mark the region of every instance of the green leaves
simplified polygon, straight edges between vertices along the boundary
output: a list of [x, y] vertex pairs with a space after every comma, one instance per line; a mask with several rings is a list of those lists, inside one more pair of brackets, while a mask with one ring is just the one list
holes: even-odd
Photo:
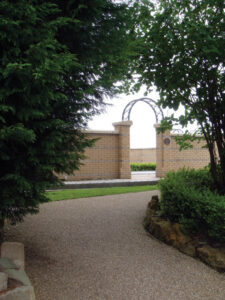
[[182, 169], [176, 172], [169, 172], [164, 179], [159, 182], [159, 186], [161, 191], [161, 196], [160, 207], [162, 211], [162, 214], [172, 222], [177, 222], [182, 225], [186, 231], [192, 234], [201, 234], [207, 239], [224, 243], [225, 241], [224, 233], [225, 225], [225, 200], [224, 196], [220, 196], [214, 191], [212, 178], [208, 169], [196, 170]]
[[0, 140], [5, 142], [7, 141], [11, 141], [23, 144], [29, 143], [33, 143], [35, 140], [35, 134], [32, 129], [25, 128], [23, 124], [16, 124], [7, 127], [3, 127], [0, 132]]
[[[197, 121], [200, 126], [210, 152], [211, 161], [214, 165], [219, 158], [223, 171], [223, 175], [220, 184], [213, 174], [215, 180], [220, 188], [224, 192], [223, 186], [225, 186], [225, 141], [224, 143], [225, 129], [224, 88], [225, 54], [224, 23], [225, 25], [224, 1], [218, 0], [202, 0], [198, 1], [192, 0], [183, 1], [171, 0], [167, 1], [157, 1], [153, 9], [144, 2], [140, 3], [139, 14], [139, 21], [141, 30], [137, 32], [142, 43], [141, 54], [134, 67], [135, 71], [140, 74], [138, 85], [145, 84], [148, 91], [154, 84], [160, 93], [160, 103], [164, 108], [166, 107], [177, 110], [180, 105], [185, 106], [186, 112], [179, 120], [174, 120], [172, 115], [170, 119], [172, 125], [178, 122], [183, 126], [187, 126], [190, 122]], [[187, 135], [183, 136], [183, 146], [180, 138], [181, 147], [185, 148], [188, 146]], [[214, 151], [215, 142], [217, 144], [218, 152]], [[194, 138], [189, 136], [189, 141]], [[148, 10], [149, 14], [145, 11]]]
[[151, 170], [156, 170], [156, 163], [152, 162], [146, 162], [144, 163], [130, 163], [130, 167], [132, 171], [143, 171], [148, 170], [146, 171]]
[[80, 160], [84, 158], [84, 148], [92, 146], [94, 141], [89, 140], [81, 131], [86, 125], [89, 118], [100, 111], [104, 103], [103, 99], [105, 95], [111, 96], [118, 91], [117, 82], [131, 77], [130, 65], [136, 50], [133, 10], [132, 6], [105, 0], [84, 0], [50, 1], [22, 0], [16, 1], [2, 0], [0, 4], [0, 166], [0, 218], [8, 217], [13, 223], [20, 221], [26, 213], [38, 212], [38, 204], [47, 201], [44, 192], [47, 187], [60, 182], [54, 174], [62, 172], [70, 173], [79, 168]]

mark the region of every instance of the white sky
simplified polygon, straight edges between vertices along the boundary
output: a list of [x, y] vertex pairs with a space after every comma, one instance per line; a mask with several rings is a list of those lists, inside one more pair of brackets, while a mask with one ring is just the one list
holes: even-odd
[[[152, 148], [156, 147], [156, 134], [154, 126], [156, 122], [154, 113], [150, 106], [146, 103], [138, 102], [134, 106], [131, 112], [130, 120], [134, 122], [130, 129], [130, 148]], [[145, 88], [143, 87], [139, 93], [132, 95], [127, 96], [126, 94], [122, 94], [115, 98], [107, 99], [106, 102], [111, 104], [106, 109], [104, 113], [95, 116], [88, 124], [88, 129], [97, 130], [114, 130], [112, 123], [122, 121], [122, 114], [125, 107], [130, 101], [140, 98], [144, 97], [148, 97], [156, 101], [160, 98], [156, 91], [151, 92], [146, 96], [144, 96]], [[194, 124], [187, 127], [191, 131], [196, 129], [198, 125]], [[164, 111], [164, 116], [167, 116], [174, 112], [168, 109]], [[182, 113], [183, 109], [181, 108], [175, 113], [176, 117]]]
[[[148, 104], [139, 102], [132, 108], [130, 120], [134, 122], [131, 127], [130, 134], [130, 144], [131, 148], [150, 148], [156, 146], [156, 137], [154, 125], [156, 122], [154, 113]], [[122, 113], [126, 105], [132, 100], [145, 97], [142, 91], [136, 94], [128, 96], [124, 94], [120, 95], [116, 98], [111, 99], [105, 102], [113, 104], [106, 108], [106, 112], [96, 116], [88, 123], [88, 129], [97, 130], [114, 130], [112, 123], [122, 121]], [[153, 92], [145, 96], [157, 101], [159, 98], [157, 92]]]

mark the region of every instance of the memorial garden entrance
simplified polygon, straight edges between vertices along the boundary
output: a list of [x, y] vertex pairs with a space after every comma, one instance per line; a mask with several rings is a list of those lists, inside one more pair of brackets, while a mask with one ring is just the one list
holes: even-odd
[[[202, 147], [205, 143], [204, 139], [200, 143], [194, 142], [193, 148], [179, 152], [179, 147], [176, 143], [175, 138], [181, 133], [176, 133], [168, 130], [163, 133], [158, 133], [157, 131], [160, 121], [164, 119], [164, 115], [162, 110], [153, 99], [145, 98], [146, 97], [130, 101], [123, 110], [121, 122], [113, 123], [114, 129], [113, 131], [106, 131], [86, 130], [85, 132], [90, 139], [97, 139], [97, 140], [93, 147], [85, 149], [85, 157], [79, 170], [70, 175], [64, 174], [59, 174], [60, 178], [68, 181], [106, 179], [130, 179], [131, 177], [130, 164], [132, 153], [130, 149], [130, 129], [132, 122], [130, 119], [131, 112], [135, 104], [139, 102], [143, 102], [149, 105], [153, 111], [155, 116], [156, 142], [155, 156], [156, 166], [156, 177], [164, 177], [167, 172], [171, 170], [176, 170], [183, 167], [195, 168], [197, 169], [206, 166], [209, 162], [209, 157], [208, 150]], [[151, 161], [150, 155], [148, 160]]]

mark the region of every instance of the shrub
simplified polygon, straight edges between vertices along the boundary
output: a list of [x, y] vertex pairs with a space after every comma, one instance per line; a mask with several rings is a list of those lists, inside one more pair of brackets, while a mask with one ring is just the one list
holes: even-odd
[[200, 233], [206, 235], [208, 238], [216, 241], [225, 242], [225, 196], [219, 196], [213, 189], [213, 182], [210, 174], [207, 169], [195, 170], [182, 169], [176, 172], [169, 172], [164, 179], [160, 181], [159, 185], [161, 192], [160, 208], [164, 216], [172, 222], [178, 222], [188, 232], [193, 234]]
[[150, 163], [131, 163], [130, 166], [132, 171], [142, 171], [155, 170], [156, 168], [156, 163], [152, 162], [148, 162]]

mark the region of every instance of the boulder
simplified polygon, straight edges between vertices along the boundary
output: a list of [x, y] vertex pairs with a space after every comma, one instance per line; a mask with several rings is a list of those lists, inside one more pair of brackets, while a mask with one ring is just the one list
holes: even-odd
[[176, 223], [172, 225], [172, 227], [174, 235], [173, 234], [174, 239], [172, 245], [177, 248], [182, 252], [186, 254], [194, 257], [196, 256], [196, 252], [195, 241], [193, 241], [191, 237], [185, 234], [181, 231], [180, 226], [178, 223]]
[[152, 216], [149, 223], [148, 229], [151, 234], [160, 240], [165, 241], [166, 238], [169, 234], [170, 228], [169, 230], [168, 222], [161, 219], [159, 218], [161, 217], [156, 217]]
[[188, 255], [192, 256], [196, 256], [195, 246], [195, 242], [188, 236], [181, 232], [179, 224], [175, 223], [176, 224], [171, 224], [169, 221], [163, 220], [159, 217], [156, 217], [152, 216], [150, 221], [148, 227], [149, 232], [154, 236], [165, 243], [174, 247], [178, 249], [182, 252]]
[[159, 210], [160, 206], [159, 201], [159, 197], [156, 195], [154, 195], [149, 203], [148, 206], [149, 209], [155, 211]]
[[204, 246], [197, 248], [196, 251], [197, 255], [202, 261], [211, 266], [217, 270], [221, 272], [225, 272], [225, 248], [214, 248], [208, 245], [204, 245]]
[[203, 241], [199, 238], [194, 238], [183, 233], [179, 224], [177, 223], [172, 223], [161, 217], [157, 213], [160, 207], [159, 200], [158, 196], [153, 196], [151, 201], [149, 202], [144, 223], [147, 231], [155, 237], [160, 240], [178, 249], [182, 252], [188, 255], [194, 257], [198, 257], [202, 261], [209, 265], [218, 271], [225, 272], [225, 247], [215, 248], [208, 245], [206, 241]]

